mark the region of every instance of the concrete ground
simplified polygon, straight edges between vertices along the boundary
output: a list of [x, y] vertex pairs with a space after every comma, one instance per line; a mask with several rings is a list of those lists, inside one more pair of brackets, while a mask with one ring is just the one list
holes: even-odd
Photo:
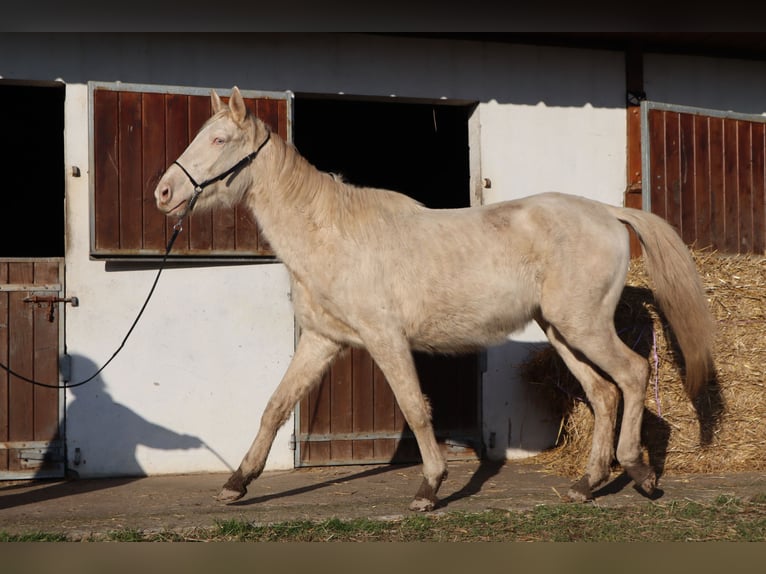
[[[23, 481], [0, 483], [0, 532], [17, 534], [38, 532], [63, 533], [75, 540], [116, 530], [131, 529], [150, 532], [215, 527], [217, 522], [234, 519], [260, 524], [286, 521], [365, 518], [388, 519], [410, 514], [407, 507], [420, 482], [420, 465], [377, 465], [311, 468], [267, 472], [251, 484], [245, 498], [224, 506], [213, 499], [227, 477], [223, 474], [172, 475], [137, 478]], [[469, 462], [450, 462], [450, 473], [440, 490], [441, 504], [434, 512], [479, 512], [490, 509], [525, 510], [537, 505], [561, 503], [571, 481], [526, 463]], [[766, 494], [766, 474], [753, 472], [715, 475], [674, 475], [661, 477], [655, 500], [662, 503], [685, 500], [711, 502], [723, 494], [744, 498]], [[597, 494], [593, 503], [607, 507], [650, 503], [619, 475]]]

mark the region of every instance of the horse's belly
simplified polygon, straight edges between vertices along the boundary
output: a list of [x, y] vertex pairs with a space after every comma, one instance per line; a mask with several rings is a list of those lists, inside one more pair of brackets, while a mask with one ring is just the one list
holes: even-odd
[[493, 304], [478, 308], [471, 306], [467, 309], [435, 309], [418, 323], [409, 335], [413, 349], [442, 352], [456, 352], [476, 350], [505, 342], [509, 334], [522, 328], [533, 320], [536, 307], [533, 302], [505, 299], [500, 305], [496, 300]]

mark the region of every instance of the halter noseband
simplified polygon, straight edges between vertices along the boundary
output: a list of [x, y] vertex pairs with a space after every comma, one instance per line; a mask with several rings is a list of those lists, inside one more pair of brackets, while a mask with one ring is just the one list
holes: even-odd
[[194, 187], [194, 192], [188, 203], [186, 209], [179, 217], [175, 227], [179, 228], [183, 219], [191, 212], [199, 196], [206, 187], [223, 179], [237, 171], [253, 160], [270, 139], [271, 133], [269, 129], [267, 136], [257, 149], [246, 156], [230, 168], [218, 175], [208, 179], [201, 183], [197, 182], [178, 160], [173, 162], [183, 171]]

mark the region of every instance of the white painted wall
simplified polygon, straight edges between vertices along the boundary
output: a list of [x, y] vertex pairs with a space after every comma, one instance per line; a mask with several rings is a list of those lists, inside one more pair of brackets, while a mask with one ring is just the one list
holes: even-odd
[[756, 114], [766, 114], [766, 62], [722, 58], [676, 55], [647, 54], [644, 59], [644, 85], [647, 98], [652, 101], [741, 113]]
[[[260, 412], [290, 359], [295, 344], [287, 274], [281, 264], [165, 269], [144, 315], [120, 354], [95, 381], [67, 392], [67, 438], [71, 467], [84, 476], [207, 471], [235, 468], [256, 433]], [[66, 320], [67, 353], [72, 357], [72, 382], [89, 377], [118, 347], [144, 301], [156, 275], [156, 270], [108, 271], [106, 262], [89, 260], [89, 218], [87, 106], [87, 85], [68, 83], [66, 96], [65, 165], [82, 167], [79, 179], [68, 174], [66, 186], [68, 234], [66, 261], [67, 294], [79, 297], [80, 306], [68, 309]], [[289, 469], [294, 461], [288, 447], [290, 424], [278, 435], [270, 466]]]
[[[210, 87], [338, 93], [364, 95], [461, 99], [481, 102], [474, 118], [478, 147], [471, 150], [478, 177], [490, 178], [492, 187], [483, 191], [483, 202], [493, 202], [555, 189], [620, 204], [625, 186], [624, 62], [621, 53], [458, 41], [410, 39], [357, 35], [198, 35], [0, 34], [0, 77], [44, 80], [63, 79], [67, 84], [66, 119], [66, 166], [81, 166], [82, 178], [67, 176], [67, 293], [80, 297], [80, 307], [67, 311], [67, 351], [73, 358], [72, 380], [87, 376], [112, 354], [144, 299], [154, 277], [154, 271], [108, 271], [103, 263], [88, 259], [89, 208], [88, 203], [87, 80]], [[163, 275], [153, 300], [127, 346], [98, 382], [69, 392], [68, 436], [70, 465], [84, 475], [214, 471], [236, 466], [253, 437], [267, 397], [278, 382], [292, 354], [294, 334], [285, 269], [278, 264], [167, 270]], [[530, 401], [516, 380], [515, 367], [543, 337], [531, 329], [513, 336], [506, 345], [489, 351], [483, 387], [485, 441], [493, 440], [492, 457], [521, 456], [550, 445], [559, 423]], [[266, 468], [291, 468], [294, 458], [287, 445], [293, 422], [289, 422], [276, 441]], [[79, 447], [80, 464], [73, 460]]]

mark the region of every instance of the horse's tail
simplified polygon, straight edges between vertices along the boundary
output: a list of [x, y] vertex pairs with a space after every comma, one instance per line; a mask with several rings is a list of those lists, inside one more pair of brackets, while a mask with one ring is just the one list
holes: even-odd
[[685, 387], [688, 394], [693, 400], [711, 378], [713, 371], [714, 323], [697, 269], [688, 249], [674, 229], [663, 219], [649, 212], [627, 208], [615, 208], [614, 213], [617, 218], [634, 229], [641, 242], [648, 273], [654, 285], [654, 294], [660, 308], [669, 322], [682, 352], [686, 368]]

